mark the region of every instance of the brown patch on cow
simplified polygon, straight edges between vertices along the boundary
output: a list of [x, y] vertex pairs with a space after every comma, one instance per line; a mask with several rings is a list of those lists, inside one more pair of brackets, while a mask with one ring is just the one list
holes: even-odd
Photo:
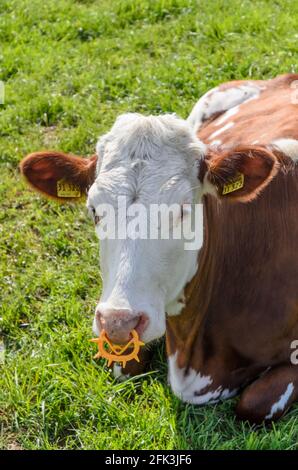
[[[293, 98], [294, 88], [290, 85], [298, 79], [298, 74], [287, 74], [268, 81], [230, 82], [219, 87], [220, 91], [237, 86], [245, 84], [254, 84], [265, 87], [260, 90], [260, 95], [257, 99], [249, 100], [239, 105], [239, 109], [237, 113], [229, 118], [224, 122], [224, 126], [233, 121], [233, 127], [224, 131], [220, 134], [221, 146], [233, 147], [237, 145], [247, 146], [252, 144], [255, 140], [259, 140], [259, 144], [264, 145], [271, 144], [275, 139], [286, 138], [298, 139], [297, 110], [298, 105], [293, 103]], [[199, 129], [198, 136], [203, 142], [207, 143], [213, 133], [220, 129], [218, 122], [220, 116], [214, 115]]]
[[[180, 315], [167, 318], [167, 355], [177, 354], [178, 367], [195, 370], [212, 378], [212, 388], [220, 386], [229, 390], [245, 386], [254, 380], [270, 366], [273, 378], [263, 381], [264, 403], [258, 385], [251, 387], [240, 402], [237, 413], [240, 418], [256, 422], [265, 418], [265, 412], [274, 398], [275, 388], [279, 383], [286, 384], [290, 374], [291, 381], [296, 380], [296, 372], [290, 371], [290, 343], [298, 337], [298, 167], [291, 159], [269, 144], [279, 138], [298, 138], [298, 107], [290, 104], [289, 84], [298, 79], [298, 75], [290, 75], [266, 82], [266, 89], [261, 93], [263, 97], [240, 106], [242, 117], [233, 127], [226, 131], [224, 140], [229, 146], [209, 154], [199, 178], [202, 182], [209, 168], [213, 169], [213, 183], [220, 186], [222, 178], [227, 181], [236, 170], [257, 175], [257, 181], [249, 182], [251, 191], [263, 180], [272, 179], [260, 195], [248, 204], [242, 204], [236, 201], [231, 205], [230, 197], [223, 197], [219, 200], [210, 195], [204, 196], [204, 243], [199, 255], [198, 271], [185, 290], [185, 306]], [[197, 135], [210, 136], [214, 130], [213, 121]], [[231, 168], [226, 164], [236, 148], [239, 153]], [[269, 138], [264, 142], [260, 141], [266, 126]], [[267, 145], [251, 146], [251, 141], [256, 139]], [[279, 371], [280, 364], [285, 364], [285, 371]], [[235, 161], [244, 163], [244, 167], [235, 165]], [[272, 178], [272, 168], [277, 175]], [[231, 119], [238, 119], [238, 114]]]
[[204, 179], [208, 169], [207, 160], [208, 160], [210, 155], [206, 155], [204, 159], [200, 160], [199, 169], [198, 178], [201, 183], [203, 183]]
[[89, 158], [85, 158], [67, 154], [56, 151], [43, 151], [30, 154], [23, 159], [20, 164], [20, 170], [31, 187], [49, 198], [57, 200], [61, 202], [77, 200], [76, 198], [70, 197], [59, 197], [57, 193], [57, 182], [62, 179], [66, 179], [70, 183], [77, 185], [81, 188], [81, 195], [85, 196], [88, 189], [95, 180], [95, 176], [97, 159], [96, 155]]
[[167, 318], [167, 354], [171, 355], [178, 351], [178, 367], [193, 368], [202, 374], [211, 376], [214, 383], [230, 389], [240, 387], [252, 380], [263, 370], [270, 366], [289, 360], [289, 344], [298, 337], [298, 253], [297, 249], [298, 231], [298, 170], [290, 166], [287, 172], [280, 171], [260, 197], [249, 204], [231, 203], [222, 199], [220, 203], [212, 196], [205, 196], [204, 207], [204, 219], [205, 241], [199, 256], [199, 269], [190, 283], [186, 286], [185, 295], [186, 304], [180, 315]]

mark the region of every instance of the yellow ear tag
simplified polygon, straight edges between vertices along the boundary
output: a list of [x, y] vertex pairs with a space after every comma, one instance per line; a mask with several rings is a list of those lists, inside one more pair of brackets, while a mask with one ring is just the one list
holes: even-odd
[[63, 197], [67, 198], [68, 197], [77, 198], [81, 197], [81, 189], [79, 185], [71, 183], [63, 179], [57, 181], [57, 196], [63, 198]]
[[230, 193], [234, 192], [243, 188], [244, 184], [244, 174], [242, 174], [240, 173], [234, 180], [229, 183], [228, 183], [223, 186], [222, 195], [226, 195]]
[[[125, 367], [126, 363], [134, 359], [138, 362], [140, 362], [138, 356], [140, 348], [144, 343], [139, 340], [138, 334], [135, 329], [131, 331], [132, 338], [126, 345], [122, 346], [111, 343], [106, 336], [105, 330], [102, 330], [99, 338], [92, 339], [88, 340], [98, 344], [98, 353], [93, 357], [96, 359], [102, 357], [108, 360], [108, 367], [114, 362], [122, 363], [122, 367]], [[126, 350], [133, 346], [133, 350], [127, 354], [123, 354]], [[105, 347], [106, 344], [107, 350]]]

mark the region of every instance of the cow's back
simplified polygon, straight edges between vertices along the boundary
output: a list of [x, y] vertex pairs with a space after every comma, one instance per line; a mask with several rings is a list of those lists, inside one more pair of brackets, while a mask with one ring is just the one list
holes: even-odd
[[[200, 139], [207, 144], [211, 144], [214, 142], [222, 146], [226, 146], [260, 144], [269, 144], [275, 140], [282, 138], [290, 138], [298, 140], [298, 74], [283, 75], [271, 80], [261, 81], [241, 81], [231, 82], [221, 85], [214, 93], [222, 92], [239, 88], [242, 86], [253, 87], [259, 90], [255, 95], [247, 99], [243, 98], [243, 102], [239, 105], [233, 106], [233, 111], [229, 108], [227, 102], [227, 111], [215, 112], [208, 117], [202, 124], [197, 134]], [[209, 102], [212, 97], [212, 93], [208, 98]]]
[[[209, 374], [211, 363], [218, 369], [225, 363], [225, 367], [238, 370], [243, 366], [250, 366], [253, 370], [290, 360], [290, 342], [298, 337], [298, 165], [293, 158], [283, 153], [279, 147], [272, 147], [275, 142], [283, 139], [298, 143], [298, 106], [295, 102], [295, 89], [292, 84], [298, 79], [298, 75], [289, 74], [266, 81], [232, 82], [222, 85], [206, 96], [208, 101], [200, 108], [210, 109], [206, 119], [202, 118], [196, 135], [207, 144], [215, 143], [218, 150], [238, 146], [269, 145], [274, 151], [280, 162], [280, 169], [277, 175], [257, 199], [248, 203], [219, 202], [212, 196], [204, 196], [204, 215], [205, 239], [200, 255], [198, 271], [185, 290], [186, 305], [180, 316], [168, 320], [168, 351], [171, 355], [181, 345], [178, 360], [180, 367], [189, 367]], [[244, 82], [260, 89], [256, 96], [235, 106], [233, 112], [228, 106], [226, 111], [211, 113], [212, 93], [242, 86]]]

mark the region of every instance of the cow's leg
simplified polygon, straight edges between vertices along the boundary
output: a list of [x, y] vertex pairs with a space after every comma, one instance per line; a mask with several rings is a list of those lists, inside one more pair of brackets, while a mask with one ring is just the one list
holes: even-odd
[[192, 110], [187, 120], [187, 121], [196, 133], [200, 129], [204, 122], [229, 110], [231, 114], [237, 112], [236, 106], [241, 104], [250, 99], [253, 99], [258, 97], [261, 91], [261, 87], [251, 82], [231, 82], [212, 89], [202, 96], [198, 101]]
[[263, 422], [269, 422], [278, 420], [298, 398], [298, 365], [280, 365], [268, 371], [245, 389], [236, 408], [236, 414], [239, 419], [243, 420], [247, 420], [252, 424], [259, 424]]
[[113, 372], [114, 376], [120, 380], [125, 380], [133, 376], [139, 375], [143, 373], [148, 369], [154, 352], [153, 348], [141, 348], [138, 356], [140, 361], [140, 362], [133, 360], [127, 363], [124, 368], [116, 363], [114, 363], [113, 368]]

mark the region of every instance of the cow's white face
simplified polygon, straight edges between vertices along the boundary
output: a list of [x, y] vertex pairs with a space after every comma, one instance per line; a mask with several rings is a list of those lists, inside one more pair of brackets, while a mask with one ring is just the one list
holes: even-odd
[[[103, 281], [102, 297], [97, 307], [94, 325], [97, 334], [103, 327], [113, 342], [125, 343], [129, 338], [131, 331], [135, 328], [146, 343], [162, 336], [165, 330], [165, 315], [179, 314], [183, 303], [183, 288], [195, 273], [199, 243], [195, 243], [195, 252], [186, 250], [185, 237], [189, 242], [189, 234], [202, 232], [202, 213], [197, 218], [197, 208], [202, 208], [201, 203], [195, 206], [195, 226], [190, 226], [192, 212], [186, 204], [199, 201], [203, 193], [211, 192], [219, 200], [245, 203], [256, 198], [279, 171], [279, 162], [272, 149], [261, 146], [239, 147], [206, 151], [203, 144], [199, 142], [187, 123], [171, 115], [145, 117], [135, 114], [128, 114], [119, 117], [110, 132], [100, 139], [97, 146], [97, 156], [82, 158], [56, 151], [33, 152], [21, 161], [21, 171], [31, 186], [46, 196], [65, 202], [80, 199], [90, 187], [87, 206], [93, 214], [97, 233], [101, 236], [104, 217], [100, 220], [102, 207], [112, 208], [115, 213], [121, 213], [119, 202], [124, 200], [128, 210], [118, 228], [127, 227], [129, 232], [124, 236], [110, 236], [101, 241], [101, 266]], [[134, 226], [135, 218], [134, 209], [142, 207], [136, 222], [146, 222], [152, 207], [157, 204], [175, 206], [171, 220], [171, 229], [183, 227], [183, 237], [169, 235], [168, 239], [160, 239], [163, 234], [164, 213], [161, 217], [161, 234], [156, 237], [145, 237], [141, 229], [140, 238], [133, 239], [139, 228]], [[241, 174], [241, 187], [234, 185], [239, 180]], [[150, 216], [149, 225], [151, 230], [152, 220]], [[158, 222], [155, 228], [159, 231]]]
[[[102, 238], [102, 208], [107, 205], [113, 209], [116, 215], [119, 211], [119, 201], [125, 202], [128, 213], [127, 224], [130, 215], [139, 214], [140, 220], [146, 219], [150, 225], [149, 212], [152, 205], [167, 204], [173, 208], [171, 227], [183, 224], [183, 234], [187, 236], [191, 215], [186, 204], [198, 201], [200, 197], [201, 185], [198, 179], [198, 163], [204, 152], [204, 147], [197, 139], [185, 122], [172, 115], [142, 117], [137, 114], [127, 114], [119, 117], [109, 133], [102, 137], [97, 144], [98, 164], [96, 180], [89, 190], [87, 205], [95, 220], [97, 234]], [[97, 335], [103, 327], [107, 332], [109, 337], [116, 342], [126, 342], [130, 332], [135, 327], [143, 341], [149, 342], [162, 336], [165, 331], [165, 314], [177, 314], [182, 306], [180, 297], [186, 284], [195, 274], [197, 263], [197, 250], [185, 250], [185, 238], [155, 239], [133, 238], [129, 236], [123, 239], [116, 236], [102, 239], [100, 244], [101, 266], [103, 285], [102, 295], [95, 314], [94, 329]]]

